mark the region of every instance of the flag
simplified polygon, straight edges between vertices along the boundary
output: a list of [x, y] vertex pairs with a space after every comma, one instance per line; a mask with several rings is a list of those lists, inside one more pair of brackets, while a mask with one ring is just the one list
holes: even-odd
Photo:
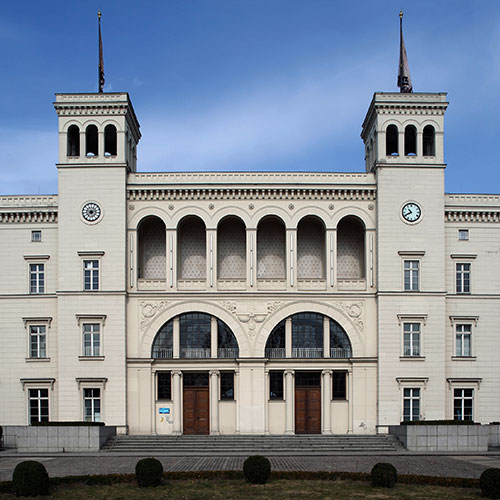
[[403, 36], [402, 23], [403, 13], [401, 10], [400, 15], [400, 47], [399, 68], [397, 81], [397, 85], [400, 89], [400, 93], [413, 93], [412, 85], [409, 68], [407, 55], [404, 42]]
[[101, 33], [101, 23], [100, 21], [101, 17], [101, 13], [99, 10], [98, 14], [99, 26], [98, 30], [99, 32], [99, 56], [98, 77], [98, 81], [99, 93], [103, 93], [103, 89], [105, 81], [104, 74], [103, 50], [102, 38]]

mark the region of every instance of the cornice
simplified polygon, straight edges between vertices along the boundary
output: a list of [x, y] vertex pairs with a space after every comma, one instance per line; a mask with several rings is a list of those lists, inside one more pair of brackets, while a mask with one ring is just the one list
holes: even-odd
[[45, 211], [19, 210], [15, 211], [15, 210], [0, 212], [0, 224], [33, 223], [57, 223], [58, 215], [57, 210]]
[[500, 223], [500, 210], [475, 210], [459, 209], [457, 210], [445, 210], [445, 222], [470, 222], [493, 223]]

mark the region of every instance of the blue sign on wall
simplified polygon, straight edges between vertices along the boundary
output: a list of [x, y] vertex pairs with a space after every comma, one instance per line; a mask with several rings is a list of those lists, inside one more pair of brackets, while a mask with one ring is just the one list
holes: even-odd
[[159, 408], [159, 414], [170, 414], [170, 408]]

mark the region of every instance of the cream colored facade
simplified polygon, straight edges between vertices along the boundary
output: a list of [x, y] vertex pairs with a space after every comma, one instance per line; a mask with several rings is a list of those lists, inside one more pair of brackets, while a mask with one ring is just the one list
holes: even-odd
[[59, 119], [59, 195], [49, 196], [0, 196], [0, 250], [3, 266], [0, 294], [2, 348], [0, 354], [0, 425], [21, 425], [36, 419], [66, 420], [99, 419], [132, 434], [209, 433], [213, 434], [376, 433], [407, 418], [434, 419], [469, 418], [485, 423], [497, 420], [500, 409], [500, 342], [497, 331], [500, 320], [500, 195], [444, 194], [444, 117], [447, 94], [375, 93], [363, 125], [362, 136], [366, 150], [366, 173], [221, 172], [217, 173], [137, 173], [136, 148], [140, 138], [139, 125], [127, 93], [100, 94], [57, 94], [55, 106]]

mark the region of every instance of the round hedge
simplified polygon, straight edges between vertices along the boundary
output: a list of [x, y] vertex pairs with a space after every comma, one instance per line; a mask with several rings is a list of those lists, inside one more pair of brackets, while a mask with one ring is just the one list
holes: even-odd
[[265, 484], [270, 476], [271, 470], [271, 466], [270, 462], [266, 457], [255, 455], [256, 456], [251, 456], [246, 459], [243, 465], [243, 472], [245, 479], [249, 482], [253, 484]]
[[371, 471], [371, 482], [372, 486], [378, 486], [382, 487], [393, 488], [397, 481], [397, 470], [392, 464], [388, 463], [378, 463], [374, 465]]
[[480, 486], [482, 493], [486, 498], [495, 499], [500, 499], [500, 468], [491, 468], [484, 470], [480, 477]]
[[145, 458], [138, 461], [135, 468], [136, 479], [139, 487], [144, 487], [157, 486], [160, 484], [163, 472], [163, 467], [160, 461], [154, 458]]
[[13, 475], [13, 492], [18, 496], [32, 496], [47, 495], [49, 487], [49, 479], [48, 474], [44, 466], [40, 462], [34, 461], [23, 461], [16, 466]]

